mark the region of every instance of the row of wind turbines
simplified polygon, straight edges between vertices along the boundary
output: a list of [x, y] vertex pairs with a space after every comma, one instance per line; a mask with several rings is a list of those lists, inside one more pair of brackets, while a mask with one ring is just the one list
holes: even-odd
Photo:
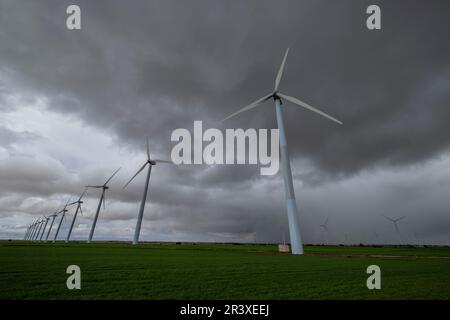
[[[69, 242], [70, 240], [75, 222], [79, 213], [82, 215], [82, 210], [83, 198], [89, 188], [97, 189], [101, 189], [101, 192], [95, 216], [94, 217], [87, 242], [88, 244], [92, 241], [97, 223], [102, 204], [104, 209], [106, 208], [105, 192], [109, 189], [108, 184], [121, 168], [119, 168], [101, 185], [87, 185], [77, 201], [70, 202], [70, 197], [69, 199], [61, 210], [57, 210], [49, 216], [45, 216], [38, 219], [28, 226], [23, 240], [36, 241], [48, 241], [56, 218], [60, 214], [60, 219], [52, 241], [56, 242], [69, 207], [76, 205], [76, 209], [74, 214], [66, 237], [64, 242]], [[158, 163], [172, 163], [171, 161], [156, 159], [151, 159], [149, 149], [149, 144], [147, 138], [147, 160], [123, 187], [122, 190], [126, 188], [136, 176], [148, 166], [147, 174], [144, 187], [144, 190], [138, 215], [135, 231], [132, 244], [138, 244], [146, 200], [147, 196], [150, 177], [152, 167]], [[47, 231], [47, 224], [51, 220], [50, 226]], [[45, 232], [46, 234], [44, 239]]]
[[[393, 223], [396, 233], [399, 238], [400, 243], [404, 242], [401, 236], [400, 230], [398, 226], [398, 222], [406, 218], [406, 216], [396, 217], [398, 218], [392, 218], [388, 216], [382, 214], [380, 216]], [[327, 217], [325, 221], [321, 224], [319, 224], [320, 229], [322, 229], [324, 237], [325, 243], [325, 244], [329, 245], [329, 230], [328, 225], [329, 221], [329, 217]], [[376, 232], [374, 232], [375, 237], [378, 243], [379, 239], [379, 234]], [[349, 240], [348, 234], [345, 234], [345, 239], [346, 243], [350, 241]]]
[[[226, 117], [222, 121], [229, 119], [243, 112], [259, 107], [265, 102], [272, 99], [274, 101], [276, 116], [277, 126], [279, 130], [279, 138], [281, 165], [285, 188], [285, 196], [291, 246], [291, 252], [294, 254], [304, 254], [303, 245], [300, 230], [300, 226], [291, 169], [287, 140], [285, 131], [283, 111], [282, 105], [283, 101], [287, 101], [295, 105], [311, 111], [336, 123], [342, 125], [341, 121], [322, 111], [296, 98], [279, 92], [279, 87], [283, 74], [289, 50], [289, 47], [285, 53], [280, 67], [276, 76], [273, 90], [268, 94]], [[147, 161], [138, 171], [135, 176], [149, 164], [149, 168], [143, 197], [137, 221], [133, 242], [135, 245], [138, 241], [145, 201], [151, 169], [152, 166], [158, 162], [158, 160], [150, 160], [147, 147], [147, 153], [148, 157]], [[92, 227], [88, 242], [92, 239], [101, 204], [104, 198], [104, 193], [107, 188], [106, 183], [101, 186], [92, 186], [95, 188], [103, 188], [102, 193]], [[39, 220], [32, 224], [31, 236], [35, 238], [42, 224], [45, 220]], [[54, 241], [57, 241], [55, 236]], [[60, 222], [61, 225], [63, 217]]]
[[[275, 107], [277, 126], [279, 130], [280, 153], [281, 157], [281, 165], [285, 188], [286, 209], [287, 211], [291, 248], [292, 254], [303, 254], [303, 244], [301, 236], [297, 205], [295, 197], [290, 161], [284, 123], [283, 110], [282, 105], [283, 101], [287, 101], [295, 105], [311, 111], [336, 123], [342, 125], [341, 121], [318, 109], [296, 98], [280, 93], [278, 89], [282, 78], [287, 57], [289, 52], [289, 47], [285, 53], [282, 62], [275, 79], [274, 88], [272, 92], [233, 113], [221, 121], [224, 121], [241, 113], [260, 106], [268, 100], [273, 99]], [[61, 215], [58, 226], [53, 238], [54, 243], [56, 241], [69, 206], [77, 205], [66, 239], [67, 243], [70, 239], [72, 232], [78, 213], [82, 214], [81, 206], [83, 203], [82, 199], [88, 188], [94, 188], [102, 190], [96, 213], [94, 218], [87, 243], [91, 242], [94, 234], [101, 206], [105, 207], [105, 193], [108, 188], [108, 183], [120, 169], [119, 168], [109, 177], [103, 185], [99, 185], [87, 186], [77, 201], [71, 202], [67, 202], [63, 209], [52, 214], [47, 217], [41, 218], [31, 224], [28, 228], [25, 235], [25, 240], [42, 240], [49, 220], [52, 219], [44, 241], [47, 241], [51, 232], [56, 216]], [[133, 245], [138, 243], [148, 189], [149, 181], [152, 167], [158, 163], [171, 163], [170, 161], [160, 160], [151, 160], [149, 151], [148, 140], [147, 141], [147, 160], [131, 179], [125, 184], [124, 188], [142, 171], [148, 166], [147, 175], [133, 239]], [[398, 221], [406, 217], [401, 217], [396, 219], [384, 216], [387, 219], [393, 223], [396, 231], [399, 235]], [[328, 232], [328, 219], [319, 226]]]

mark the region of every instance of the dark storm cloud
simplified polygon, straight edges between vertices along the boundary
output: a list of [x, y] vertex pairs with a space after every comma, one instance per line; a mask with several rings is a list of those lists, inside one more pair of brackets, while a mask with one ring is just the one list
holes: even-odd
[[[448, 17], [450, 6], [447, 1], [379, 1], [382, 11], [382, 31], [368, 31], [365, 25], [367, 1], [237, 1], [134, 1], [126, 6], [122, 1], [77, 1], [82, 10], [82, 31], [68, 31], [65, 27], [66, 7], [74, 1], [2, 1], [0, 14], [0, 109], [12, 108], [10, 94], [19, 92], [24, 95], [44, 97], [51, 111], [78, 116], [84, 123], [115, 135], [117, 144], [141, 150], [146, 136], [150, 137], [152, 153], [170, 157], [170, 133], [179, 126], [192, 130], [193, 120], [204, 120], [204, 128], [212, 127], [275, 128], [276, 124], [273, 106], [268, 102], [258, 110], [253, 110], [223, 124], [216, 122], [232, 112], [271, 91], [277, 70], [286, 47], [291, 48], [280, 90], [318, 107], [342, 120], [345, 125], [339, 126], [288, 103], [284, 107], [289, 146], [293, 161], [305, 161], [311, 167], [308, 172], [300, 172], [293, 165], [294, 177], [316, 188], [327, 181], [338, 181], [367, 170], [395, 167], [399, 168], [431, 159], [448, 150], [450, 144], [449, 119], [450, 47], [445, 30], [450, 28]], [[161, 217], [172, 218], [176, 226], [220, 233], [252, 232], [251, 224], [262, 234], [274, 237], [281, 232], [271, 227], [279, 217], [268, 215], [282, 207], [282, 184], [277, 177], [261, 179], [256, 166], [192, 166], [182, 168], [164, 169], [149, 197], [150, 201], [160, 206]], [[57, 179], [52, 171], [45, 177], [69, 185], [61, 192], [70, 192], [83, 181], [103, 181], [104, 173], [82, 172], [78, 178], [63, 180], [62, 168]], [[126, 192], [112, 191], [111, 196], [123, 202], [137, 202], [141, 195], [141, 184], [134, 184]], [[246, 194], [245, 190], [271, 192], [257, 183], [276, 187], [273, 206], [267, 206], [268, 200], [257, 203], [261, 196]], [[40, 187], [14, 181], [8, 185], [17, 192], [30, 192]], [[207, 213], [214, 216], [192, 227], [188, 222]], [[7, 132], [0, 140], [2, 146], [9, 146], [16, 137]], [[37, 194], [48, 194], [54, 185], [50, 182]]]
[[[447, 85], [450, 77], [449, 44], [443, 32], [450, 26], [446, 15], [448, 3], [436, 1], [432, 3], [403, 1], [381, 3], [383, 16], [383, 31], [371, 32], [365, 28], [365, 12], [368, 2], [318, 2], [280, 1], [276, 6], [270, 1], [232, 3], [203, 1], [184, 3], [166, 1], [138, 2], [126, 7], [117, 2], [77, 2], [82, 6], [83, 29], [79, 33], [65, 30], [65, 2], [18, 3], [12, 1], [4, 3], [1, 20], [1, 65], [10, 71], [18, 86], [45, 93], [54, 109], [78, 114], [86, 121], [116, 132], [124, 142], [140, 143], [143, 136], [149, 135], [155, 150], [168, 153], [170, 132], [177, 127], [191, 127], [194, 119], [217, 120], [271, 90], [275, 74], [285, 48], [291, 46], [291, 51], [281, 89], [325, 110], [343, 120], [346, 125], [339, 127], [292, 105], [286, 107], [288, 135], [293, 156], [309, 157], [319, 169], [329, 174], [350, 173], [376, 165], [411, 163], [431, 157], [449, 147], [446, 121], [449, 117]], [[275, 127], [273, 110], [268, 102], [266, 110], [252, 111], [224, 125], [251, 127]]]

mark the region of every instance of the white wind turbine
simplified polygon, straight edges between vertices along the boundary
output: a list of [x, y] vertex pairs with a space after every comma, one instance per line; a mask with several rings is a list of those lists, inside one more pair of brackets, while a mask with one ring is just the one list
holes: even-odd
[[67, 207], [69, 206], [69, 202], [71, 199], [70, 197], [66, 204], [61, 211], [57, 212], [60, 213], [62, 213], [60, 221], [57, 228], [56, 232], [54, 236], [53, 242], [56, 242], [57, 238], [58, 235], [63, 222], [65, 216], [68, 211]]
[[87, 188], [85, 188], [85, 189], [77, 201], [71, 203], [68, 205], [72, 205], [77, 204], [77, 207], [72, 220], [67, 236], [66, 241], [66, 243], [69, 242], [72, 231], [79, 211], [82, 216], [82, 212], [81, 205], [83, 203], [82, 199], [86, 192]]
[[42, 241], [43, 236], [45, 232], [48, 222], [51, 219], [48, 217], [44, 216], [45, 222], [45, 223], [40, 236], [39, 241]]
[[36, 221], [32, 223], [31, 232], [30, 230], [29, 240], [33, 241], [35, 232], [36, 232], [36, 229], [38, 221], [37, 219]]
[[38, 241], [39, 239], [40, 232], [42, 228], [44, 221], [44, 219], [40, 218], [38, 221], [37, 232], [35, 234], [34, 241]]
[[316, 113], [326, 118], [339, 124], [342, 124], [342, 122], [320, 110], [296, 98], [278, 92], [278, 88], [280, 83], [289, 49], [287, 49], [275, 80], [274, 91], [239, 110], [222, 120], [223, 121], [228, 119], [240, 113], [254, 108], [258, 106], [269, 99], [273, 99], [275, 103], [276, 115], [279, 132], [279, 137], [281, 157], [281, 162], [285, 186], [286, 200], [289, 228], [292, 251], [293, 254], [303, 254], [303, 249], [298, 218], [298, 213], [293, 185], [291, 169], [283, 118], [283, 112], [281, 106], [283, 99], [297, 105]]
[[35, 235], [36, 234], [39, 223], [39, 219], [37, 220], [33, 223], [33, 228], [30, 236], [30, 240], [33, 241], [34, 241]]
[[152, 167], [158, 163], [172, 163], [171, 161], [154, 159], [151, 159], [149, 151], [149, 144], [147, 138], [147, 160], [128, 182], [126, 183], [122, 189], [125, 189], [132, 180], [148, 165], [148, 169], [142, 198], [139, 211], [136, 225], [135, 232], [132, 244], [134, 245], [138, 244], [143, 216], [148, 190], [149, 181]]
[[101, 207], [102, 203], [105, 210], [105, 191], [110, 188], [107, 186], [108, 182], [112, 179], [121, 168], [119, 167], [106, 181], [103, 185], [97, 186], [90, 185], [85, 187], [88, 188], [101, 188], [102, 190], [101, 196], [98, 205], [97, 209], [92, 225], [88, 240], [87, 241], [89, 244], [92, 240], [92, 239], [95, 229], [97, 221]]
[[33, 226], [33, 223], [31, 223], [28, 227], [25, 235], [24, 240], [28, 240], [30, 236]]
[[58, 214], [58, 210], [56, 210], [53, 214], [49, 216], [50, 218], [51, 216], [52, 220], [48, 231], [44, 242], [47, 242], [48, 239], [53, 225], [56, 217]]

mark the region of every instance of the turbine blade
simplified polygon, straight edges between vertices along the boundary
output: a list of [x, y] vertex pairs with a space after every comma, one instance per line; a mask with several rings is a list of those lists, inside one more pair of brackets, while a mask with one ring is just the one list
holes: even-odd
[[81, 201], [82, 197], [83, 198], [87, 191], [87, 188], [85, 188], [83, 192], [80, 197], [79, 196], [78, 202]]
[[106, 186], [108, 182], [112, 179], [121, 168], [120, 166], [110, 177], [104, 184], [103, 186]]
[[150, 156], [149, 147], [149, 143], [148, 136], [146, 140], [146, 144], [147, 150], [146, 148], [147, 154], [147, 160], [150, 161]]
[[97, 186], [90, 185], [86, 186], [86, 188], [101, 188], [104, 186]]
[[72, 197], [71, 195], [66, 203], [66, 206], [65, 204], [64, 209], [68, 206], [70, 201]]
[[168, 160], [164, 160], [157, 159], [153, 160], [151, 160], [157, 163], [166, 163], [173, 164], [173, 162]]
[[288, 56], [289, 48], [287, 48], [286, 52], [282, 61], [282, 63], [279, 70], [276, 78], [274, 91], [277, 91], [279, 86], [280, 80], [281, 80], [284, 68], [287, 57]]
[[83, 216], [84, 217], [82, 212], [82, 208], [80, 204], [79, 210], [82, 217]]
[[279, 93], [278, 94], [279, 96], [293, 103], [303, 107], [309, 110], [317, 113], [337, 123], [342, 125], [343, 123], [335, 118], [307, 104], [303, 102], [296, 98], [292, 97]]
[[402, 216], [402, 217], [396, 219], [395, 222], [399, 221], [405, 218], [406, 218], [406, 216]]
[[103, 199], [102, 200], [103, 204], [103, 208], [106, 209], [106, 205], [105, 201], [106, 203], [105, 197], [106, 199], [106, 192], [104, 192], [103, 195]]
[[396, 222], [394, 220], [389, 217], [388, 217], [384, 215], [381, 215], [384, 217], [388, 220], [392, 222]]
[[144, 164], [133, 176], [124, 186], [122, 189], [122, 190], [125, 189], [130, 182], [144, 169], [149, 162], [145, 162]]
[[245, 111], [247, 111], [255, 107], [269, 99], [274, 95], [271, 93], [255, 101], [243, 108], [230, 115], [222, 120], [221, 120], [222, 122], [229, 119], [230, 118], [235, 116], [236, 115]]

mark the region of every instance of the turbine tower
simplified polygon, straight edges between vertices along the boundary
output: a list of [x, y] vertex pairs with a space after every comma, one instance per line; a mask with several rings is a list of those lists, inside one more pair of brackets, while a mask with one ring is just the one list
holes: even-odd
[[66, 243], [69, 242], [72, 231], [75, 221], [77, 217], [78, 212], [80, 212], [82, 214], [81, 204], [83, 203], [82, 199], [86, 192], [87, 187], [85, 189], [77, 201], [71, 203], [68, 205], [72, 205], [77, 204], [77, 207], [74, 215], [72, 221], [66, 240]]
[[122, 190], [126, 188], [131, 181], [148, 165], [148, 169], [145, 183], [144, 190], [139, 211], [136, 225], [135, 232], [132, 244], [134, 245], [138, 244], [141, 227], [143, 216], [148, 190], [148, 186], [152, 167], [158, 163], [173, 163], [170, 161], [164, 160], [150, 159], [149, 147], [148, 138], [147, 140], [147, 160], [142, 166], [135, 174], [124, 186]]
[[87, 242], [88, 243], [89, 243], [93, 240], [92, 239], [95, 229], [102, 202], [105, 209], [105, 191], [110, 188], [107, 185], [108, 183], [115, 175], [121, 168], [118, 168], [106, 181], [103, 185], [97, 186], [86, 186], [86, 188], [101, 188], [102, 190], [101, 196], [98, 205], [96, 213], [93, 222]]
[[70, 197], [66, 204], [61, 211], [57, 212], [62, 214], [60, 221], [58, 225], [58, 227], [54, 236], [53, 242], [56, 242], [57, 238], [58, 235], [63, 222], [65, 216], [68, 211], [67, 207], [69, 206], [69, 202], [71, 198]]
[[47, 242], [48, 239], [53, 225], [56, 217], [58, 215], [57, 211], [59, 210], [56, 211], [51, 215], [48, 217], [52, 217], [52, 220], [48, 231], [44, 242]]
[[45, 221], [45, 223], [40, 236], [39, 241], [42, 241], [43, 236], [47, 226], [48, 222], [50, 218], [45, 216], [44, 215]]
[[329, 217], [327, 217], [327, 218], [323, 224], [320, 224], [320, 227], [323, 228], [325, 237], [326, 244], [328, 245], [328, 233], [329, 231], [327, 225], [328, 225]]
[[327, 114], [296, 98], [288, 96], [278, 92], [279, 85], [281, 80], [289, 49], [288, 47], [275, 80], [275, 84], [273, 92], [259, 99], [239, 110], [222, 120], [222, 122], [240, 113], [254, 108], [258, 106], [269, 99], [273, 99], [275, 104], [276, 115], [279, 132], [279, 136], [281, 159], [281, 165], [283, 173], [286, 197], [286, 202], [290, 237], [293, 254], [303, 254], [303, 248], [298, 217], [298, 213], [293, 185], [287, 142], [284, 125], [283, 112], [281, 105], [283, 99], [314, 112], [339, 124], [342, 124], [342, 122]]

